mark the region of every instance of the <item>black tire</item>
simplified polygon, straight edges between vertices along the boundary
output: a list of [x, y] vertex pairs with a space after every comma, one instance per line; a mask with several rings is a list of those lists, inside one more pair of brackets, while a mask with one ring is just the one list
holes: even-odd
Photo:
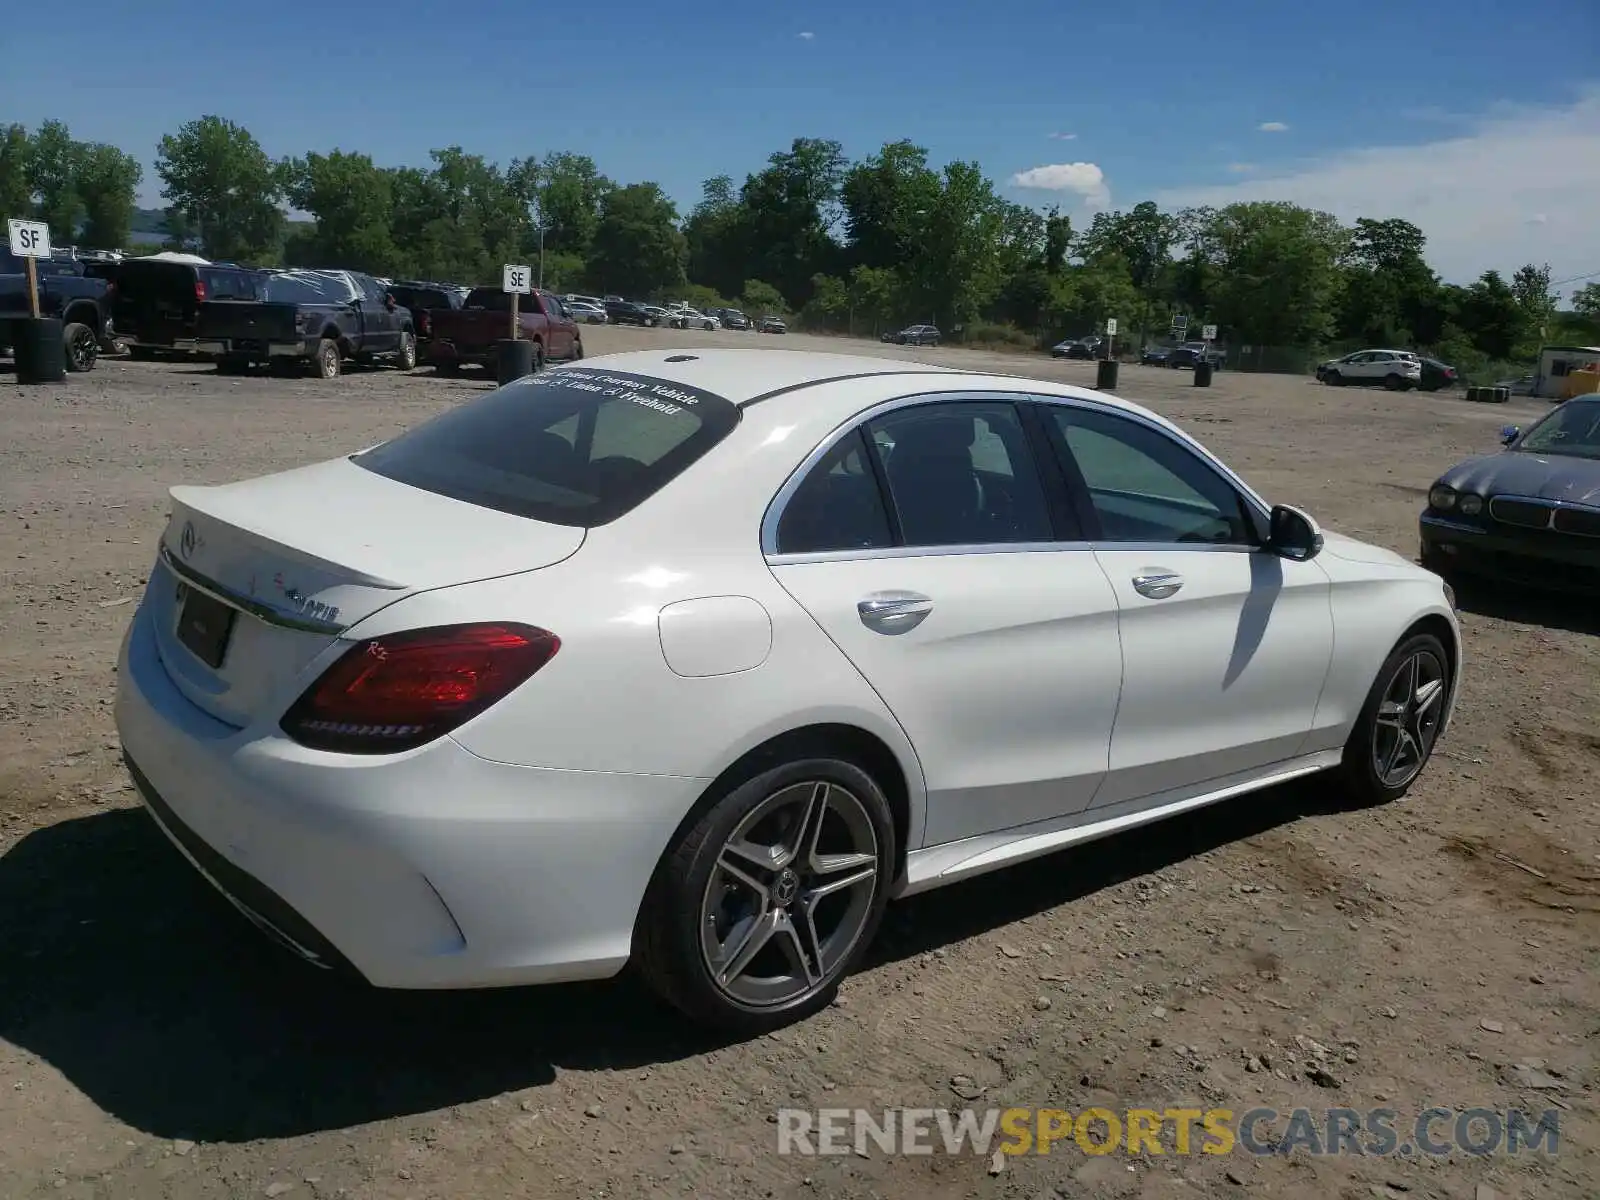
[[542, 344], [534, 341], [532, 349], [532, 363], [530, 374], [537, 375], [545, 369], [546, 361]]
[[1344, 380], [1341, 373], [1335, 370], [1330, 370], [1324, 374], [1322, 382], [1329, 386], [1336, 387], [1343, 386]]
[[584, 357], [584, 347], [581, 338], [575, 339], [572, 361], [581, 361]]
[[[1456, 685], [1445, 648], [1436, 635], [1419, 633], [1406, 638], [1391, 652], [1379, 670], [1344, 749], [1341, 772], [1352, 797], [1366, 806], [1387, 803], [1404, 795], [1421, 775], [1430, 758]], [[1419, 684], [1413, 683], [1403, 712], [1394, 711], [1395, 699], [1403, 689], [1401, 676], [1416, 659], [1425, 664], [1416, 678], [1426, 683], [1438, 682], [1439, 688], [1430, 701], [1418, 703]], [[1402, 746], [1390, 772], [1382, 772], [1380, 759], [1393, 751], [1402, 730], [1412, 749]]]
[[415, 334], [409, 330], [403, 330], [400, 336], [400, 347], [395, 361], [400, 370], [410, 371], [416, 368], [418, 359]]
[[66, 370], [74, 374], [93, 370], [99, 354], [99, 341], [89, 325], [73, 322], [67, 324], [63, 331], [63, 339]]
[[218, 374], [233, 376], [245, 374], [250, 364], [248, 359], [230, 355], [224, 355], [217, 358], [215, 362], [215, 369]]
[[436, 374], [451, 377], [459, 376], [460, 371], [460, 364], [458, 360], [452, 359], [445, 359], [435, 362], [434, 367]]
[[[797, 1021], [831, 1004], [839, 984], [870, 946], [884, 912], [896, 861], [894, 826], [889, 803], [878, 783], [858, 765], [844, 760], [821, 757], [790, 761], [733, 784], [687, 828], [660, 861], [643, 902], [635, 942], [635, 964], [653, 991], [695, 1022], [750, 1036]], [[872, 851], [860, 850], [860, 858], [875, 856], [875, 873], [856, 887], [870, 887], [870, 895], [843, 888], [830, 898], [849, 903], [837, 929], [811, 940], [821, 967], [816, 981], [754, 976], [720, 983], [714, 975], [706, 940], [716, 940], [715, 923], [707, 914], [721, 911], [730, 893], [744, 888], [721, 867], [724, 851], [735, 832], [769, 808], [774, 817], [796, 805], [782, 800], [793, 794], [805, 813], [818, 785], [824, 785], [822, 809], [829, 812], [830, 797], [840, 796], [856, 828], [851, 837], [871, 831]], [[786, 919], [788, 905], [803, 898], [800, 861], [810, 856], [795, 855], [796, 869], [773, 870], [772, 892], [761, 900], [757, 915]], [[773, 934], [767, 944], [775, 953], [805, 954], [800, 935]], [[729, 988], [761, 989], [775, 979], [770, 998], [758, 1002], [736, 996]], [[781, 840], [816, 844], [806, 833], [812, 822], [802, 816], [800, 834], [787, 830]], [[823, 944], [837, 936], [843, 940], [831, 953]], [[800, 926], [815, 931], [826, 919]], [[763, 960], [759, 954], [747, 966], [753, 970]], [[790, 996], [779, 993], [793, 986], [802, 989]], [[833, 824], [825, 824], [831, 835], [840, 832]], [[789, 899], [778, 902], [785, 886]], [[844, 808], [831, 810], [838, 820]], [[759, 894], [746, 888], [746, 898]]]
[[130, 358], [135, 361], [153, 361], [156, 356], [155, 350], [150, 347], [138, 345], [129, 345], [126, 350]]
[[1408, 385], [1404, 377], [1396, 373], [1389, 373], [1384, 380], [1384, 386], [1386, 390], [1395, 391], [1401, 391], [1406, 389]]
[[342, 355], [336, 339], [324, 337], [319, 343], [313, 359], [315, 372], [321, 379], [333, 379], [340, 376], [342, 369]]

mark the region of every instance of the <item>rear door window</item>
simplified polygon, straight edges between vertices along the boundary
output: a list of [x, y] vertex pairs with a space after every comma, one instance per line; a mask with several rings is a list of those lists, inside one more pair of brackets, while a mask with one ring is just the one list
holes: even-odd
[[739, 422], [739, 409], [723, 397], [678, 383], [627, 372], [567, 367], [515, 382], [450, 411], [353, 459], [358, 465], [395, 481], [469, 503], [554, 524], [589, 527], [607, 524], [642, 503], [722, 440]]
[[256, 300], [261, 297], [262, 287], [261, 277], [255, 273], [241, 270], [215, 269], [200, 269], [198, 274], [206, 289], [207, 298], [214, 300]]

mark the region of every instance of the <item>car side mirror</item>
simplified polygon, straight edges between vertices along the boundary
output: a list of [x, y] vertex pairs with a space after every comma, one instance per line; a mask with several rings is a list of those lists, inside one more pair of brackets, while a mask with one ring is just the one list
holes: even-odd
[[1317, 523], [1305, 512], [1287, 505], [1277, 505], [1271, 510], [1269, 535], [1267, 547], [1271, 552], [1294, 561], [1309, 561], [1320, 553], [1324, 545], [1324, 537]]
[[1517, 439], [1520, 435], [1520, 427], [1515, 425], [1505, 425], [1500, 431], [1500, 438], [1503, 445], [1509, 445]]

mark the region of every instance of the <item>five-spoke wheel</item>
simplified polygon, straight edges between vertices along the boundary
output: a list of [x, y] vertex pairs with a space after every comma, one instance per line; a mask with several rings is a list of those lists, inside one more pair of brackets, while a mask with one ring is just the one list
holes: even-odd
[[1417, 779], [1430, 757], [1448, 711], [1452, 682], [1449, 658], [1441, 641], [1432, 634], [1414, 634], [1394, 649], [1380, 669], [1344, 752], [1344, 776], [1361, 800], [1376, 804], [1402, 796]]
[[689, 1016], [722, 1027], [754, 1032], [782, 1025], [828, 1004], [841, 980], [871, 940], [886, 903], [888, 877], [894, 865], [894, 825], [887, 798], [875, 780], [854, 763], [828, 758], [795, 760], [755, 775], [722, 794], [684, 833], [659, 866], [641, 912], [637, 950], [638, 966], [655, 989]]

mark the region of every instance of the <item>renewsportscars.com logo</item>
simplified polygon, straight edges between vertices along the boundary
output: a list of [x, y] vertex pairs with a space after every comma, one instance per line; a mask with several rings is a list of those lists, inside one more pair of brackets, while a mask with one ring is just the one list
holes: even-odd
[[776, 1115], [779, 1155], [830, 1156], [884, 1154], [972, 1156], [1047, 1154], [1060, 1147], [1099, 1156], [1121, 1150], [1130, 1155], [1280, 1155], [1442, 1157], [1459, 1151], [1476, 1156], [1540, 1152], [1552, 1157], [1559, 1151], [1559, 1111], [1429, 1108], [1408, 1119], [1388, 1108], [1269, 1109], [1132, 1108], [1120, 1111], [1097, 1107], [1080, 1110], [1020, 1108], [1000, 1109], [779, 1109]]

